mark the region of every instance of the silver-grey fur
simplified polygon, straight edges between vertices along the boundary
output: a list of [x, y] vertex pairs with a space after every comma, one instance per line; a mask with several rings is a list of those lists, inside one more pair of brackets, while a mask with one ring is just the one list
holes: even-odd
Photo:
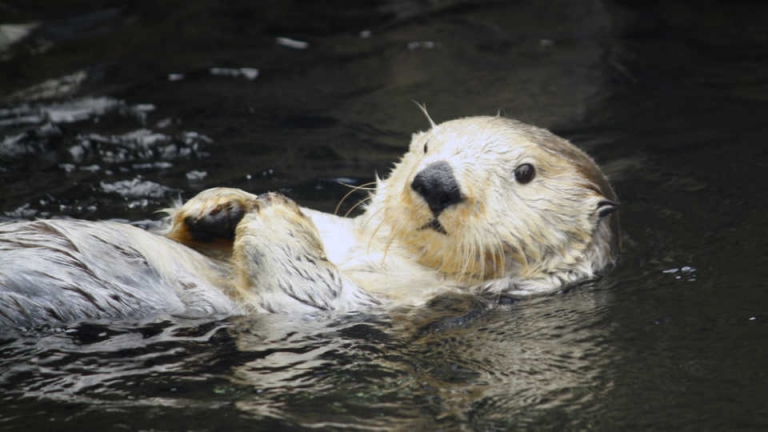
[[[239, 307], [211, 281], [224, 277], [228, 270], [223, 266], [182, 245], [130, 225], [108, 222], [93, 222], [61, 219], [0, 224], [0, 327], [33, 327], [45, 324], [58, 324], [84, 320], [116, 320], [128, 318], [136, 319], [161, 314], [172, 314], [192, 316], [228, 315], [237, 312]], [[175, 259], [161, 259], [165, 255], [173, 255]]]

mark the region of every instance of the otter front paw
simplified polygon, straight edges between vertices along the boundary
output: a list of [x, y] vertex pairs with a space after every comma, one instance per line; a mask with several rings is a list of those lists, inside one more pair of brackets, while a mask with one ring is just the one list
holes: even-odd
[[346, 307], [346, 302], [366, 300], [366, 295], [357, 295], [351, 286], [345, 292], [345, 284], [337, 267], [328, 260], [320, 235], [312, 219], [305, 215], [294, 201], [276, 192], [260, 195], [255, 205], [255, 210], [246, 214], [238, 225], [230, 263], [235, 275], [235, 291], [257, 311], [274, 312], [308, 313]]
[[232, 241], [235, 236], [235, 229], [244, 216], [255, 208], [257, 200], [257, 196], [238, 189], [228, 188], [214, 188], [203, 191], [188, 201], [174, 212], [171, 217], [172, 225], [167, 237], [186, 244], [201, 242], [205, 243], [217, 240]]

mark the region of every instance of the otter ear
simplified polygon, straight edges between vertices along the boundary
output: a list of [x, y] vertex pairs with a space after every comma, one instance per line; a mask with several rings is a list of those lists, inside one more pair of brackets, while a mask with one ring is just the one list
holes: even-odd
[[613, 213], [618, 210], [618, 205], [612, 201], [605, 199], [598, 202], [596, 212], [599, 218], [605, 217]]

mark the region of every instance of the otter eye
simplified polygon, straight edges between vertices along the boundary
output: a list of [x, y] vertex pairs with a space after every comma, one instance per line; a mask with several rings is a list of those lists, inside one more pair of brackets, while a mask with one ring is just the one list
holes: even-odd
[[428, 142], [425, 142], [423, 149], [424, 153], [426, 154], [428, 151]]
[[536, 174], [534, 166], [530, 164], [526, 163], [518, 166], [514, 169], [515, 178], [518, 182], [522, 184], [526, 184], [533, 180]]

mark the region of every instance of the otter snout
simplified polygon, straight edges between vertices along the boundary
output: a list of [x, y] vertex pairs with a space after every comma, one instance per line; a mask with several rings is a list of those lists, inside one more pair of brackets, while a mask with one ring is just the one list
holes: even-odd
[[419, 172], [414, 178], [411, 184], [411, 188], [426, 201], [430, 209], [436, 218], [443, 210], [462, 201], [463, 199], [460, 188], [454, 176], [451, 166], [446, 161], [438, 161], [429, 165]]

